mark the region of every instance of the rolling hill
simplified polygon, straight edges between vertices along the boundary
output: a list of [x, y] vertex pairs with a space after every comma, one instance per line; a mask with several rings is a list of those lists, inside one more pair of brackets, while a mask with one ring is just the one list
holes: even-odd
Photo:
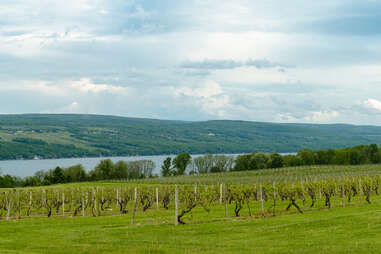
[[381, 127], [373, 126], [360, 126], [340, 124], [287, 124], [241, 121], [218, 120], [194, 122], [133, 118], [97, 115], [63, 114], [24, 114], [22, 115], [0, 115], [0, 159], [28, 159], [36, 157], [45, 158], [52, 158], [98, 156], [177, 154], [181, 152], [198, 153], [243, 153], [259, 151], [266, 152], [295, 152], [303, 148], [318, 149], [338, 148], [372, 143], [381, 144]]

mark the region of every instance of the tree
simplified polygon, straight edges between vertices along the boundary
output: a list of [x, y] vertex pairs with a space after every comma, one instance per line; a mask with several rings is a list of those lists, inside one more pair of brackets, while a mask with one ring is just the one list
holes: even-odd
[[66, 181], [63, 169], [57, 166], [53, 171], [53, 179], [52, 179], [54, 184], [59, 183], [65, 183]]
[[381, 157], [380, 150], [379, 150], [377, 145], [375, 144], [371, 144], [370, 147], [370, 159], [372, 163], [380, 163], [381, 161]]
[[42, 170], [38, 170], [40, 171], [35, 172], [34, 177], [41, 183], [43, 182], [46, 175], [46, 173]]
[[276, 153], [274, 153], [270, 155], [271, 162], [270, 165], [271, 168], [279, 168], [283, 167], [283, 158], [280, 154]]
[[128, 163], [127, 161], [128, 174], [128, 178], [131, 179], [138, 179], [143, 178], [143, 176], [141, 168], [139, 164], [139, 161], [129, 161]]
[[105, 159], [107, 160], [101, 160], [100, 162], [93, 171], [92, 173], [94, 178], [98, 180], [111, 179], [113, 168], [114, 167], [113, 162], [109, 159]]
[[220, 155], [215, 155], [213, 160], [214, 162], [214, 168], [213, 172], [226, 172], [231, 170], [233, 163], [234, 159], [232, 156]]
[[338, 165], [348, 165], [350, 161], [349, 156], [349, 150], [347, 149], [337, 149], [335, 152], [335, 156], [333, 162]]
[[16, 187], [17, 181], [16, 183], [16, 178], [12, 176], [7, 174], [7, 175], [2, 176], [2, 178], [0, 175], [0, 186], [6, 188]]
[[358, 149], [352, 148], [350, 151], [349, 156], [349, 160], [351, 165], [357, 165], [361, 164], [361, 153]]
[[120, 179], [127, 179], [128, 177], [128, 171], [127, 164], [123, 161], [118, 161], [118, 162], [114, 164], [113, 171], [112, 176], [113, 174], [113, 178]]
[[82, 165], [81, 164], [77, 164], [77, 165], [72, 166], [64, 169], [64, 174], [67, 182], [78, 182], [85, 181], [87, 178], [87, 174]]
[[298, 156], [301, 158], [303, 165], [314, 165], [315, 163], [315, 157], [314, 152], [309, 149], [303, 149], [298, 152]]
[[300, 157], [296, 155], [286, 155], [284, 156], [283, 157], [283, 166], [286, 167], [293, 167], [302, 165], [302, 161]]
[[164, 161], [162, 166], [161, 167], [161, 174], [163, 177], [167, 177], [171, 175], [172, 175], [171, 165], [172, 161], [171, 157], [167, 157]]
[[176, 169], [175, 174], [178, 175], [184, 175], [187, 168], [191, 161], [191, 157], [190, 154], [186, 153], [184, 153], [177, 155], [173, 160], [173, 164]]
[[152, 173], [155, 168], [155, 163], [153, 161], [149, 160], [140, 160], [139, 162], [141, 169], [142, 174], [144, 178], [150, 178], [152, 177]]
[[233, 169], [233, 171], [241, 171], [250, 170], [254, 168], [251, 168], [252, 163], [251, 157], [252, 159], [252, 155], [250, 154], [246, 154], [242, 155], [238, 155], [235, 161], [235, 165]]
[[330, 160], [328, 151], [320, 150], [316, 151], [315, 152], [315, 164], [320, 165], [325, 165], [329, 164]]
[[268, 163], [269, 158], [268, 155], [267, 155], [263, 153], [255, 153], [253, 157], [254, 161], [255, 159], [256, 168], [254, 169], [265, 169]]
[[214, 156], [210, 154], [207, 154], [207, 155], [196, 157], [197, 158], [193, 159], [193, 163], [195, 172], [201, 174], [211, 172], [211, 168], [213, 167], [214, 161]]

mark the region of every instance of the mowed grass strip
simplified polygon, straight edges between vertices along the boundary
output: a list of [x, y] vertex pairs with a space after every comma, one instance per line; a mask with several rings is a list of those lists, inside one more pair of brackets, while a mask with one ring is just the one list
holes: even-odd
[[147, 218], [136, 218], [137, 225], [131, 226], [129, 216], [61, 218], [41, 218], [4, 221], [0, 221], [0, 253], [53, 253], [57, 254], [64, 253], [309, 253], [381, 253], [381, 204], [362, 205], [363, 206], [340, 208], [309, 213], [262, 219], [256, 219], [242, 218], [238, 220], [232, 218], [217, 220], [205, 220], [201, 223], [193, 223], [176, 226], [170, 223], [158, 225], [152, 224], [146, 224]]

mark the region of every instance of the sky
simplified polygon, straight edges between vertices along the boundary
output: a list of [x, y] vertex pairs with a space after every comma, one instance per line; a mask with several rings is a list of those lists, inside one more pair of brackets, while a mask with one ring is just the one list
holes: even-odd
[[373, 0], [324, 0], [316, 1], [294, 0], [237, 0], [233, 1], [201, 0], [174, 1], [166, 0], [149, 1], [119, 0], [0, 0], [0, 114], [29, 113], [78, 113], [195, 121], [221, 119], [276, 122], [331, 123], [347, 123], [365, 125], [381, 125], [381, 20], [381, 2]]

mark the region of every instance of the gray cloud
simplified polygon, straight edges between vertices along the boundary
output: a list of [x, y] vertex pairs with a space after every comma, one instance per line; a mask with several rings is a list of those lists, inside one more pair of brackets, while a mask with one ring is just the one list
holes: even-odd
[[[129, 116], [190, 120], [223, 119], [236, 119], [270, 121], [374, 123], [381, 124], [376, 101], [381, 101], [379, 83], [381, 79], [381, 47], [380, 24], [381, 2], [369, 0], [324, 0], [316, 2], [298, 0], [238, 1], [199, 1], [83, 0], [60, 0], [42, 5], [38, 0], [3, 0], [0, 11], [0, 113], [47, 112], [68, 112], [113, 114]], [[205, 59], [198, 61], [184, 61], [184, 59]], [[87, 81], [78, 87], [83, 80]]]
[[216, 70], [233, 69], [243, 67], [254, 67], [258, 69], [271, 68], [280, 67], [284, 68], [288, 68], [292, 67], [292, 66], [274, 62], [270, 62], [269, 60], [265, 59], [249, 59], [245, 61], [224, 60], [212, 59], [206, 59], [202, 61], [185, 61], [179, 65], [181, 68], [192, 69], [203, 69]]

